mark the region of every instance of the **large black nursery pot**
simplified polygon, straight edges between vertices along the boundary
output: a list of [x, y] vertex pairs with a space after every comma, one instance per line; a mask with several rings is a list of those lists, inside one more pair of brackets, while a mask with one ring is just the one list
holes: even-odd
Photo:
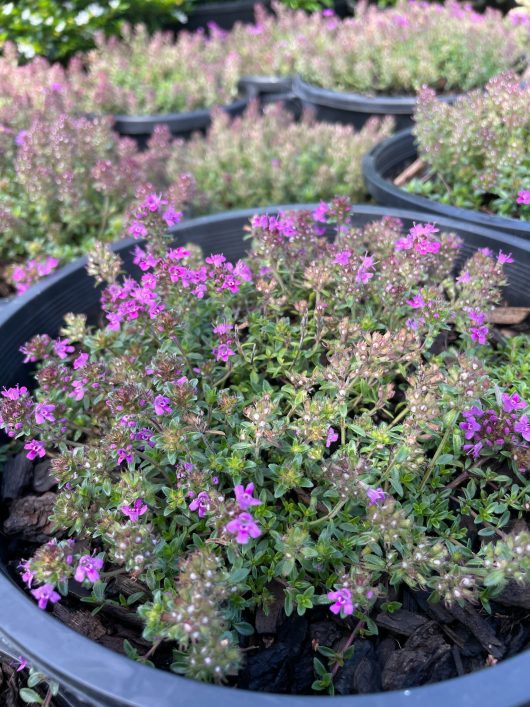
[[252, 24], [255, 20], [255, 5], [261, 5], [270, 9], [270, 2], [267, 0], [221, 0], [217, 2], [206, 2], [197, 4], [188, 14], [187, 21], [182, 28], [193, 32], [198, 29], [207, 29], [210, 23], [214, 23], [223, 30], [230, 30], [238, 22], [246, 24]]
[[[382, 117], [389, 115], [395, 119], [395, 130], [402, 130], [413, 125], [413, 115], [416, 104], [416, 96], [388, 96], [382, 95], [370, 96], [352, 92], [341, 92], [323, 88], [305, 81], [298, 75], [293, 81], [293, 92], [302, 101], [303, 105], [312, 107], [316, 112], [317, 119], [326, 122], [347, 124], [359, 129], [372, 117]], [[452, 103], [455, 99], [455, 95], [440, 96], [440, 100]]]
[[[7, 642], [11, 655], [24, 655], [29, 662], [60, 683], [74, 706], [89, 705], [100, 707], [237, 707], [408, 707], [445, 707], [450, 704], [459, 707], [517, 707], [530, 701], [530, 653], [526, 652], [497, 665], [466, 676], [422, 687], [393, 692], [339, 697], [283, 695], [253, 692], [204, 684], [139, 664], [105, 648], [75, 632], [38, 608], [34, 602], [14, 581], [7, 566], [7, 543], [0, 537], [0, 642]], [[28, 366], [23, 365], [19, 348], [30, 336], [45, 332], [56, 336], [66, 312], [86, 313], [92, 322], [97, 320], [99, 292], [85, 271], [86, 259], [81, 258], [36, 284], [0, 311], [0, 387], [29, 382]], [[509, 303], [530, 306], [530, 242], [512, 236], [437, 217], [440, 228], [458, 233], [464, 240], [462, 258], [467, 257], [480, 246], [512, 252], [515, 262], [507, 266], [509, 282], [505, 295]], [[183, 222], [173, 229], [175, 241], [182, 244], [192, 242], [202, 246], [205, 252], [223, 252], [231, 260], [241, 257], [247, 249], [243, 228], [253, 213], [273, 213], [290, 208], [314, 208], [309, 207], [272, 207], [224, 213]], [[402, 218], [406, 226], [432, 218], [421, 213], [369, 206], [354, 206], [354, 223], [360, 225], [383, 216], [396, 216]], [[114, 250], [122, 255], [129, 270], [133, 271], [131, 251], [135, 242], [130, 238], [114, 244]]]
[[[394, 178], [400, 174], [407, 166], [417, 159], [418, 154], [414, 136], [410, 129], [397, 133], [374, 147], [363, 160], [363, 174], [368, 191], [380, 205], [431, 213], [439, 217], [472, 223], [482, 228], [493, 229], [514, 235], [524, 239], [530, 239], [530, 222], [454, 206], [411, 193], [393, 183]], [[527, 282], [527, 287], [530, 291], [530, 278]]]
[[[166, 125], [173, 136], [186, 139], [196, 132], [206, 132], [211, 123], [211, 109], [206, 108], [183, 112], [148, 115], [114, 115], [114, 129], [121, 136], [133, 138], [140, 147], [145, 147], [156, 126], [161, 125]], [[220, 107], [232, 117], [242, 114], [246, 108], [250, 99], [254, 94], [250, 89], [247, 93], [229, 104], [224, 105]]]

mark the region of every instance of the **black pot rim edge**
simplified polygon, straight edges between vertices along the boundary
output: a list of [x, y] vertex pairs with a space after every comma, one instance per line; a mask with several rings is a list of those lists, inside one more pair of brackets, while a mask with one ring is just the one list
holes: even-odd
[[[0, 572], [0, 631], [14, 648], [48, 674], [83, 694], [95, 704], [129, 707], [151, 707], [155, 684], [158, 707], [188, 707], [191, 703], [198, 707], [247, 707], [253, 701], [260, 707], [307, 707], [308, 701], [315, 707], [349, 706], [370, 707], [424, 707], [425, 703], [443, 707], [452, 703], [458, 707], [475, 707], [479, 700], [481, 707], [514, 707], [527, 701], [530, 694], [528, 679], [530, 664], [530, 653], [525, 652], [502, 662], [497, 666], [431, 685], [393, 692], [331, 697], [282, 695], [216, 687], [163, 672], [138, 664], [101, 646], [70, 629], [38, 608], [28, 596]], [[83, 256], [33, 286], [0, 311], [0, 327], [36, 296], [45, 293], [48, 286], [85, 265], [87, 260]], [[316, 205], [285, 205], [227, 212], [192, 220], [194, 224], [222, 222], [227, 218], [247, 218], [256, 213], [272, 213], [289, 209], [312, 208]], [[374, 206], [354, 205], [353, 212], [375, 217], [389, 215], [405, 219], [424, 221], [428, 219], [428, 214]], [[473, 230], [489, 238], [528, 249], [528, 242], [508, 234], [492, 232], [475, 225]], [[113, 244], [114, 250], [131, 246], [139, 241], [128, 238]], [[454, 229], [459, 225], [450, 219], [437, 218], [436, 222], [443, 227]], [[171, 230], [176, 236], [190, 224], [189, 220]], [[97, 694], [92, 688], [97, 684]]]
[[[413, 113], [416, 103], [416, 96], [394, 96], [380, 95], [372, 96], [351, 92], [341, 92], [321, 87], [307, 82], [298, 75], [293, 78], [293, 91], [298, 98], [306, 102], [346, 111], [353, 111], [363, 113], [406, 115]], [[456, 94], [439, 96], [440, 100], [447, 102], [452, 102], [457, 98]]]
[[[452, 206], [441, 202], [411, 193], [397, 186], [383, 176], [376, 166], [377, 162], [385, 151], [401, 142], [409, 142], [414, 138], [412, 129], [408, 128], [393, 135], [377, 144], [363, 159], [362, 169], [367, 188], [370, 194], [377, 200], [381, 190], [390, 196], [400, 200], [401, 205], [396, 207], [411, 210], [418, 209], [423, 212], [434, 214], [437, 218], [439, 217], [471, 223], [486, 229], [499, 229], [513, 233], [513, 229], [528, 233], [530, 238], [530, 223], [509, 217], [488, 214], [461, 207]], [[523, 236], [514, 235], [514, 237], [524, 241]]]

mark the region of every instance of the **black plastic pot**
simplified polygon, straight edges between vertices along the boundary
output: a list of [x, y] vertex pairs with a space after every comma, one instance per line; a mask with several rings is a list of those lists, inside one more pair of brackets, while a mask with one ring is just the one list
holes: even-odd
[[[405, 691], [341, 697], [283, 695], [251, 692], [198, 683], [136, 663], [87, 639], [38, 609], [35, 604], [9, 577], [5, 568], [5, 542], [0, 539], [0, 634], [14, 653], [23, 655], [34, 665], [56, 680], [82, 703], [99, 707], [249, 707], [340, 707], [445, 707], [450, 704], [456, 707], [513, 707], [526, 703], [530, 697], [530, 653], [524, 653], [498, 665], [464, 677]], [[34, 334], [47, 332], [56, 335], [66, 312], [86, 313], [93, 322], [97, 315], [99, 294], [85, 270], [86, 258], [81, 258], [38, 283], [0, 311], [0, 386], [28, 382], [27, 367], [22, 365], [18, 347]], [[207, 252], [224, 252], [229, 259], [238, 259], [246, 250], [243, 228], [253, 213], [272, 213], [289, 208], [314, 208], [310, 206], [272, 207], [231, 212], [184, 222], [173, 229], [176, 243], [195, 242]], [[505, 294], [512, 304], [530, 304], [530, 292], [527, 286], [530, 275], [530, 244], [514, 237], [440, 218], [436, 221], [444, 229], [458, 232], [464, 240], [463, 258], [477, 248], [486, 246], [512, 252], [516, 262], [508, 267], [509, 285]], [[402, 218], [406, 226], [425, 219], [425, 215], [371, 206], [356, 206], [353, 210], [355, 223], [360, 225], [382, 216], [393, 215]], [[129, 238], [114, 245], [132, 271], [130, 252], [135, 242]]]
[[[393, 115], [396, 125], [396, 131], [411, 127], [413, 123], [412, 117], [416, 103], [416, 96], [369, 96], [351, 92], [339, 92], [323, 88], [306, 82], [298, 76], [293, 79], [293, 91], [305, 106], [311, 106], [315, 109], [317, 119], [326, 122], [349, 124], [359, 129], [373, 116], [382, 117], [386, 115]], [[451, 102], [455, 101], [455, 95], [439, 97], [446, 102]]]
[[[211, 124], [211, 109], [200, 109], [187, 112], [135, 116], [123, 115], [114, 115], [114, 129], [122, 136], [134, 138], [140, 146], [144, 147], [157, 125], [166, 125], [175, 137], [187, 138], [196, 132], [205, 132]], [[221, 106], [232, 118], [243, 113], [252, 94], [247, 95], [229, 104]]]
[[184, 24], [183, 29], [193, 31], [201, 28], [207, 29], [209, 24], [213, 22], [222, 29], [229, 30], [238, 22], [249, 24], [254, 23], [255, 19], [255, 5], [259, 4], [268, 8], [271, 4], [267, 1], [259, 0], [229, 0], [225, 2], [207, 2], [196, 5], [190, 12], [186, 23]]
[[[381, 142], [363, 159], [363, 172], [366, 185], [369, 192], [379, 204], [402, 209], [407, 209], [436, 214], [436, 218], [441, 217], [472, 223], [484, 228], [502, 231], [526, 239], [530, 239], [530, 222], [488, 214], [464, 208], [456, 207], [410, 193], [394, 184], [393, 179], [418, 157], [414, 136], [411, 130], [405, 130]], [[526, 285], [530, 292], [530, 277]]]

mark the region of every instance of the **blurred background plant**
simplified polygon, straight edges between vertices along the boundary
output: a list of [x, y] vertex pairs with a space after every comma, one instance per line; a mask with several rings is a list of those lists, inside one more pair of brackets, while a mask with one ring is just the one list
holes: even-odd
[[[508, 73], [491, 79], [484, 90], [478, 90], [461, 97], [451, 106], [437, 100], [432, 90], [424, 89], [419, 94], [415, 128], [419, 157], [427, 164], [427, 171], [423, 177], [412, 180], [407, 187], [411, 191], [455, 206], [489, 211], [501, 215], [530, 220], [530, 87], [521, 83], [518, 76]], [[525, 199], [519, 194], [527, 191], [529, 199]]]
[[193, 203], [194, 214], [274, 204], [309, 203], [330, 198], [336, 194], [350, 197], [354, 201], [364, 201], [367, 197], [361, 170], [362, 156], [380, 141], [391, 134], [393, 121], [389, 118], [383, 120], [373, 119], [359, 132], [350, 126], [314, 122], [309, 112], [305, 114], [300, 122], [296, 122], [290, 113], [279, 104], [268, 105], [261, 116], [258, 106], [255, 102], [250, 105], [245, 114], [231, 121], [224, 111], [215, 111], [211, 128], [206, 137], [197, 133], [189, 143], [176, 141], [168, 167], [169, 176], [176, 177], [183, 173], [192, 173], [196, 191]]

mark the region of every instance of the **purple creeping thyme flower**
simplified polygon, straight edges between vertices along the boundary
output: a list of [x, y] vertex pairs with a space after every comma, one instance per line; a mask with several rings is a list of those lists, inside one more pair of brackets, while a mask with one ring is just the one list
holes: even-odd
[[32, 439], [24, 445], [24, 449], [29, 451], [26, 456], [29, 460], [34, 460], [37, 456], [41, 458], [45, 456], [46, 452], [44, 444], [40, 441]]
[[355, 607], [352, 601], [351, 592], [348, 588], [341, 588], [339, 590], [328, 592], [327, 597], [331, 602], [333, 602], [329, 608], [332, 613], [336, 615], [348, 616], [353, 614]]
[[217, 361], [223, 361], [224, 363], [228, 362], [229, 358], [237, 354], [229, 345], [230, 342], [224, 343], [217, 346], [212, 349], [212, 352]]
[[23, 560], [19, 565], [19, 570], [21, 570], [21, 578], [28, 588], [31, 588], [31, 586], [35, 577], [35, 573], [30, 569], [30, 565], [29, 560]]
[[24, 146], [28, 134], [28, 130], [22, 130], [17, 133], [17, 134], [15, 138], [15, 144], [19, 147]]
[[168, 227], [171, 227], [178, 224], [182, 219], [183, 215], [181, 211], [176, 211], [173, 207], [169, 206], [166, 210], [163, 215], [163, 219]]
[[335, 254], [335, 263], [344, 267], [347, 266], [352, 253], [348, 250], [344, 250], [346, 251], [341, 251]]
[[173, 249], [168, 250], [167, 257], [171, 260], [180, 260], [184, 259], [190, 255], [190, 251], [182, 247], [178, 247]]
[[464, 271], [460, 273], [460, 274], [456, 279], [456, 283], [462, 284], [469, 283], [471, 279], [470, 273], [468, 271]]
[[17, 665], [16, 672], [20, 672], [25, 669], [28, 665], [28, 661], [22, 656], [18, 656], [14, 665]]
[[246, 511], [249, 507], [254, 506], [261, 505], [262, 501], [258, 499], [253, 497], [254, 485], [251, 481], [245, 488], [243, 485], [237, 485], [234, 487], [234, 491], [236, 498], [236, 500], [243, 511]]
[[197, 511], [199, 518], [203, 518], [208, 510], [209, 510], [210, 498], [209, 494], [205, 491], [201, 491], [192, 501], [187, 508], [193, 512]]
[[261, 534], [261, 530], [250, 513], [246, 512], [241, 512], [238, 517], [226, 524], [225, 528], [228, 532], [236, 535], [236, 542], [243, 544], [247, 544], [251, 538], [258, 538]]
[[72, 365], [74, 370], [76, 370], [80, 368], [83, 368], [88, 362], [89, 358], [89, 354], [87, 353], [81, 352], [74, 360]]
[[144, 238], [149, 234], [146, 227], [141, 221], [135, 220], [129, 225], [128, 230], [129, 235], [130, 235], [137, 239]]
[[424, 299], [421, 294], [415, 294], [411, 299], [407, 300], [406, 301], [406, 302], [411, 308], [416, 309], [420, 309], [425, 307], [426, 303]]
[[519, 433], [525, 441], [530, 442], [530, 421], [528, 415], [524, 414], [526, 415], [521, 416], [520, 420], [514, 424], [514, 431]]
[[472, 340], [477, 342], [481, 345], [485, 345], [487, 342], [487, 337], [489, 332], [489, 328], [484, 325], [479, 327], [472, 327], [469, 329], [469, 333]]
[[100, 577], [99, 571], [103, 568], [103, 559], [89, 555], [85, 555], [80, 558], [74, 576], [75, 581], [82, 583], [86, 579], [92, 583], [99, 581]]
[[153, 404], [155, 412], [159, 416], [172, 413], [172, 408], [170, 404], [170, 399], [161, 395], [155, 397]]
[[162, 195], [154, 193], [152, 193], [145, 198], [141, 206], [151, 212], [155, 212], [159, 210], [161, 206], [169, 204], [168, 202], [162, 198]]
[[132, 463], [134, 459], [133, 451], [130, 445], [126, 448], [117, 448], [117, 459], [119, 465], [124, 461], [128, 463]]
[[47, 606], [48, 602], [54, 604], [61, 600], [61, 596], [55, 590], [53, 585], [49, 584], [44, 584], [44, 585], [35, 589], [31, 590], [31, 593], [38, 602], [38, 606], [41, 610], [45, 610]]
[[54, 350], [56, 355], [61, 359], [65, 359], [70, 354], [74, 352], [75, 350], [74, 346], [70, 345], [70, 340], [66, 338], [64, 339], [59, 339], [55, 340], [54, 345]]
[[34, 412], [35, 420], [38, 425], [42, 424], [46, 422], [55, 422], [56, 419], [53, 413], [56, 407], [54, 404], [39, 403], [34, 407]]
[[520, 204], [526, 205], [530, 205], [530, 190], [524, 190], [518, 191], [517, 203]]
[[474, 438], [475, 434], [481, 430], [481, 424], [473, 416], [469, 415], [465, 422], [460, 423], [459, 427], [464, 431], [464, 435], [466, 440], [470, 440]]
[[329, 427], [327, 433], [326, 444], [326, 448], [330, 448], [331, 444], [337, 441], [339, 437], [338, 433], [331, 427]]
[[5, 386], [1, 392], [2, 396], [10, 400], [15, 401], [27, 394], [28, 390], [26, 387], [19, 387], [19, 384], [15, 385], [17, 386], [6, 389]]
[[148, 508], [146, 504], [144, 504], [142, 499], [138, 497], [135, 501], [132, 506], [122, 506], [120, 509], [123, 514], [129, 517], [132, 522], [137, 522], [140, 516], [144, 515], [147, 512]]
[[327, 215], [329, 210], [329, 206], [326, 202], [321, 201], [318, 207], [314, 210], [312, 214], [314, 221], [322, 223], [327, 223]]
[[233, 329], [233, 325], [226, 323], [220, 323], [218, 324], [213, 326], [213, 333], [217, 334], [218, 335], [223, 335], [227, 333]]
[[367, 489], [366, 494], [369, 500], [369, 505], [380, 505], [380, 503], [384, 502], [386, 495], [384, 491], [381, 487], [375, 489], [371, 488]]
[[503, 410], [508, 413], [526, 408], [527, 404], [516, 392], [511, 395], [507, 393], [503, 393], [501, 398], [502, 400]]
[[511, 253], [507, 254], [503, 253], [503, 251], [499, 249], [499, 253], [497, 257], [497, 263], [501, 265], [506, 264], [512, 263], [515, 261], [514, 260]]

